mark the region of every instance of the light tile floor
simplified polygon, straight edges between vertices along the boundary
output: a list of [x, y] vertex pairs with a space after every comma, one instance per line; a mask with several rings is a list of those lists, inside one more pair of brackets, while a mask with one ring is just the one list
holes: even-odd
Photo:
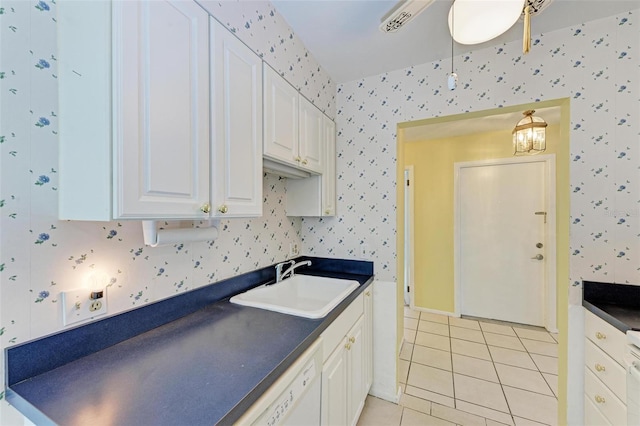
[[400, 380], [403, 394], [399, 405], [369, 396], [358, 424], [362, 426], [389, 425], [409, 426], [418, 425], [478, 425], [489, 426], [505, 424], [514, 426], [529, 425], [556, 425], [557, 419], [557, 336], [541, 328], [480, 319], [457, 318], [415, 311], [405, 307], [405, 340], [400, 353]]

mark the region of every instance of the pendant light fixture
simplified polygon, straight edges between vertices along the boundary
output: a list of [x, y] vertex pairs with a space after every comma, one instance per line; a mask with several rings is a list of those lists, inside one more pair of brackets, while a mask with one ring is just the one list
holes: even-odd
[[[450, 32], [455, 41], [461, 44], [469, 45], [482, 43], [497, 37], [505, 32], [515, 24], [522, 14], [525, 4], [525, 0], [456, 0], [450, 9], [448, 20]], [[457, 24], [454, 31], [452, 19], [455, 8]]]
[[[458, 79], [458, 75], [454, 71], [454, 39], [452, 35], [451, 40], [451, 72], [448, 76], [447, 82], [449, 90], [455, 90], [457, 86]], [[455, 0], [453, 1], [451, 8], [451, 28], [454, 28], [454, 8]], [[453, 29], [452, 32], [453, 34]]]
[[513, 140], [514, 155], [537, 154], [546, 151], [546, 130], [547, 124], [542, 118], [533, 116], [535, 110], [528, 110], [523, 112], [524, 117], [517, 124], [512, 132]]

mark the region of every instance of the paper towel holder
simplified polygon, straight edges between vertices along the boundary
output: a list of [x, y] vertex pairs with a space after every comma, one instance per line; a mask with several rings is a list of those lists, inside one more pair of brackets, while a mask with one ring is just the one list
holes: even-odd
[[152, 247], [178, 243], [209, 241], [216, 239], [218, 235], [218, 231], [219, 219], [205, 219], [200, 221], [208, 224], [208, 226], [200, 227], [193, 227], [162, 229], [158, 229], [158, 220], [143, 220], [142, 223], [143, 236], [145, 245]]

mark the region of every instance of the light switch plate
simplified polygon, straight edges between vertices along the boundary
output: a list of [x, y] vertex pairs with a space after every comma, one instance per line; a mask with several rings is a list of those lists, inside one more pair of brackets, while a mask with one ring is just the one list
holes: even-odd
[[[107, 314], [106, 289], [102, 289], [105, 296], [95, 301], [90, 298], [91, 290], [83, 288], [61, 292], [60, 299], [62, 303], [63, 315], [63, 325], [66, 326], [75, 323], [95, 318]], [[96, 305], [97, 301], [101, 302]], [[99, 306], [98, 310], [95, 306]]]

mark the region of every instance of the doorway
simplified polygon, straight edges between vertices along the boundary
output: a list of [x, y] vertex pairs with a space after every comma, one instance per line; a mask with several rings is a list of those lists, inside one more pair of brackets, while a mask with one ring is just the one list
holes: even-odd
[[[551, 226], [548, 214], [547, 231], [555, 233], [556, 245], [543, 241], [545, 260], [555, 259], [556, 265], [555, 272], [549, 272], [549, 266], [545, 265], [547, 278], [552, 276], [556, 279], [555, 308], [547, 310], [554, 318], [559, 335], [556, 362], [549, 363], [558, 374], [559, 419], [566, 418], [568, 355], [567, 334], [569, 318], [568, 312], [570, 195], [570, 170], [569, 137], [571, 130], [570, 99], [564, 98], [525, 104], [398, 123], [397, 142], [397, 237], [398, 303], [403, 305], [405, 255], [409, 255], [413, 261], [411, 296], [411, 310], [419, 313], [418, 328], [422, 322], [422, 316], [445, 315], [451, 323], [461, 311], [457, 309], [454, 224], [455, 220], [454, 167], [455, 162], [482, 161], [492, 159], [514, 159], [511, 144], [511, 130], [525, 109], [533, 109], [548, 122], [546, 155], [555, 155], [555, 186], [556, 224]], [[413, 215], [416, 219], [412, 225], [413, 250], [409, 250], [405, 240], [405, 192], [404, 171], [410, 165], [414, 166], [414, 179], [410, 182], [414, 193]], [[415, 322], [413, 317], [406, 322], [398, 321], [398, 335], [403, 336], [403, 328]], [[428, 330], [416, 330], [416, 339], [420, 332], [429, 334]], [[552, 304], [546, 300], [545, 309]], [[539, 155], [527, 158], [541, 159]], [[398, 350], [403, 339], [399, 339]], [[551, 331], [555, 328], [545, 325]]]
[[456, 163], [454, 183], [454, 249], [456, 314], [544, 327], [551, 332], [556, 332], [555, 260], [555, 155], [530, 157], [515, 157], [504, 159]]

